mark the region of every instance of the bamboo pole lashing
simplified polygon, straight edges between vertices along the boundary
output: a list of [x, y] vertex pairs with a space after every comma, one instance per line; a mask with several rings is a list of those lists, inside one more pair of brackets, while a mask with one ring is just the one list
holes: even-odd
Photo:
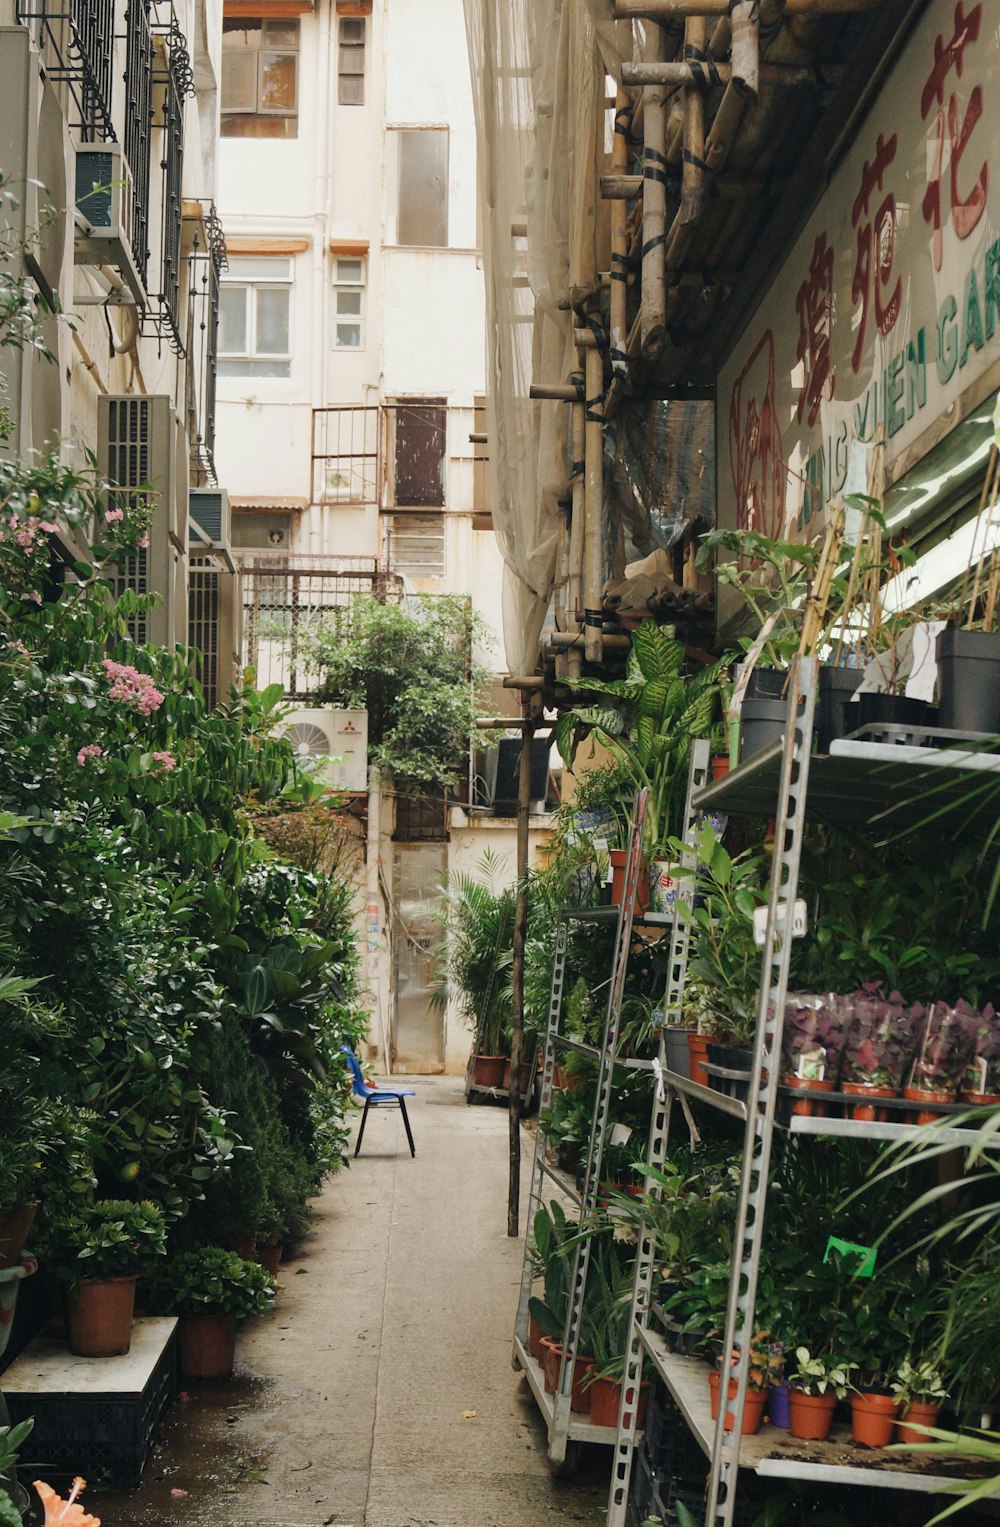
[[[627, 372], [628, 360], [626, 349], [627, 335], [627, 301], [629, 266], [628, 209], [625, 199], [615, 198], [611, 205], [609, 323], [610, 356], [613, 373]], [[616, 92], [614, 127], [610, 157], [612, 172], [621, 178], [627, 170], [633, 111], [629, 95], [620, 86]]]
[[837, 506], [830, 515], [827, 522], [824, 540], [813, 588], [806, 600], [799, 651], [803, 655], [811, 655], [815, 650], [823, 627], [831, 589], [843, 542], [845, 515], [844, 506]]
[[588, 662], [602, 662], [602, 635], [603, 617], [601, 600], [603, 580], [603, 439], [602, 435], [603, 360], [600, 350], [595, 347], [584, 351], [586, 384], [585, 393], [584, 454], [585, 464], [584, 597], [585, 655]]

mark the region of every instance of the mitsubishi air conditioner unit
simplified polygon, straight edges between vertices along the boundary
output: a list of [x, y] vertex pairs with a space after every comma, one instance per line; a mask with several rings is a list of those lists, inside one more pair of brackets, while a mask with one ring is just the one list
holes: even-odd
[[188, 508], [191, 525], [189, 529], [189, 540], [192, 550], [199, 546], [209, 545], [214, 548], [229, 547], [231, 543], [231, 514], [228, 491], [223, 488], [194, 488], [189, 491]]
[[117, 267], [138, 305], [145, 306], [146, 294], [135, 261], [132, 246], [132, 216], [134, 197], [131, 173], [120, 144], [113, 142], [80, 144], [76, 146], [75, 189], [76, 232], [74, 242], [74, 259], [77, 264]]
[[291, 743], [296, 756], [307, 767], [312, 759], [320, 762], [308, 771], [331, 787], [351, 793], [367, 792], [367, 748], [368, 716], [366, 710], [348, 710], [316, 707], [296, 710], [290, 713], [281, 725], [281, 732]]

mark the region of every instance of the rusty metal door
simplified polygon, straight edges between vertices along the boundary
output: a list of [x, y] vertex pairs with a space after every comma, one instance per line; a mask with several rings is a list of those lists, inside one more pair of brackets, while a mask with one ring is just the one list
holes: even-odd
[[439, 897], [447, 862], [447, 844], [443, 842], [394, 844], [392, 930], [392, 1053], [394, 1070], [402, 1072], [435, 1073], [444, 1069], [445, 1010], [432, 1006], [430, 997], [434, 974], [432, 950], [441, 937], [441, 927], [430, 914]]
[[395, 505], [405, 507], [443, 507], [445, 500], [445, 478], [447, 423], [447, 410], [442, 400], [431, 399], [411, 402], [402, 399], [394, 405], [395, 440], [394, 462], [395, 476]]

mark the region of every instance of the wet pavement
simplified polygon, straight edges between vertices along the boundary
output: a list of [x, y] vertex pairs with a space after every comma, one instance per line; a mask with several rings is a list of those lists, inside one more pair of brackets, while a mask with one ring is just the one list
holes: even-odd
[[190, 1383], [165, 1418], [138, 1492], [87, 1492], [105, 1527], [457, 1527], [562, 1527], [583, 1522], [599, 1527], [606, 1513], [610, 1449], [583, 1449], [575, 1479], [553, 1480], [546, 1461], [544, 1430], [509, 1361], [522, 1246], [506, 1237], [507, 1115], [501, 1108], [466, 1106], [459, 1078], [419, 1077], [410, 1110], [418, 1156], [411, 1160], [397, 1112], [370, 1116], [361, 1156], [317, 1199], [313, 1232], [281, 1270], [277, 1308], [245, 1326], [231, 1383]]

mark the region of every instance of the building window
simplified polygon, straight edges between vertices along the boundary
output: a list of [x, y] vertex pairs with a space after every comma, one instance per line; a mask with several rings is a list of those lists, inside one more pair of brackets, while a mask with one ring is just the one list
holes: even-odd
[[402, 575], [417, 583], [430, 579], [442, 579], [445, 573], [444, 518], [442, 513], [432, 514], [399, 514], [390, 516], [389, 535], [389, 565], [392, 573]]
[[222, 376], [288, 377], [290, 373], [290, 320], [292, 263], [289, 258], [260, 257], [230, 258], [228, 268], [220, 284], [220, 313], [218, 374]]
[[338, 101], [339, 105], [360, 106], [364, 104], [364, 90], [366, 21], [364, 17], [350, 18], [340, 16], [338, 26]]
[[448, 243], [448, 211], [449, 133], [447, 128], [397, 130], [398, 158], [398, 186], [397, 243], [404, 246], [446, 247]]
[[297, 136], [297, 116], [299, 29], [299, 19], [228, 17], [223, 20], [221, 111], [221, 136], [293, 138]]
[[365, 260], [360, 257], [336, 257], [334, 261], [334, 347], [360, 350], [364, 348], [364, 327]]

